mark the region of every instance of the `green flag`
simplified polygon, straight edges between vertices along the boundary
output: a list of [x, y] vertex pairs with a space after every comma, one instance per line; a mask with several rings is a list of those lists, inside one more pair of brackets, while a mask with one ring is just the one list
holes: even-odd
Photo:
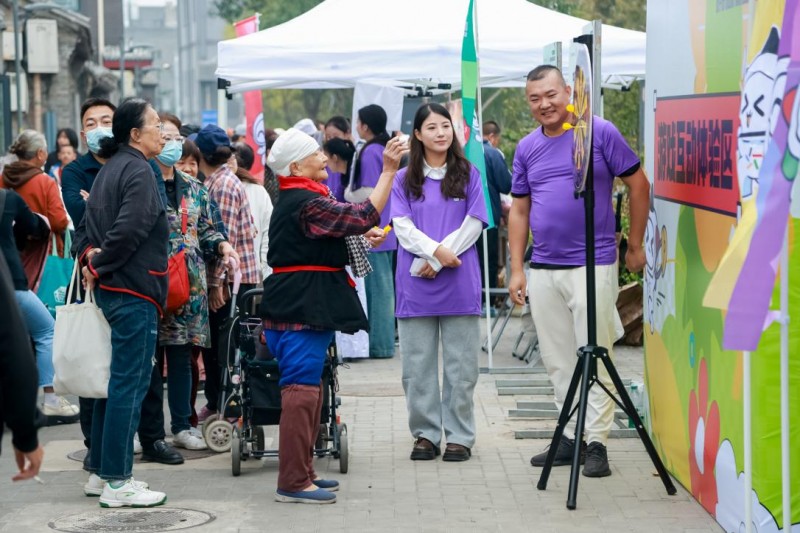
[[492, 209], [486, 175], [484, 149], [482, 141], [482, 131], [477, 106], [478, 91], [480, 90], [479, 71], [474, 15], [474, 0], [470, 0], [462, 46], [462, 104], [464, 122], [468, 130], [468, 139], [465, 149], [466, 157], [480, 172], [488, 219], [488, 228], [494, 228]]

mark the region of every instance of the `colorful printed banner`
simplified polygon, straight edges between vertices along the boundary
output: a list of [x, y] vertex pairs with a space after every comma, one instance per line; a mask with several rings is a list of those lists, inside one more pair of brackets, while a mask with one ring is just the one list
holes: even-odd
[[[245, 106], [246, 122], [246, 142], [253, 150], [256, 155], [253, 166], [250, 173], [259, 180], [263, 180], [264, 167], [266, 155], [263, 116], [263, 103], [261, 91], [250, 91], [243, 94]], [[256, 14], [246, 19], [234, 23], [235, 30], [238, 37], [258, 32], [260, 15]]]
[[[751, 478], [752, 530], [761, 533], [800, 533], [800, 448], [791, 445], [787, 463], [781, 458], [781, 439], [786, 434], [792, 443], [800, 441], [800, 354], [800, 246], [796, 240], [800, 220], [789, 219], [790, 204], [798, 195], [796, 173], [800, 144], [796, 117], [800, 109], [800, 100], [793, 98], [800, 76], [795, 64], [799, 50], [800, 0], [687, 0], [680, 2], [648, 1], [646, 152], [647, 173], [653, 180], [654, 195], [646, 232], [647, 266], [645, 272], [645, 369], [650, 433], [668, 469], [718, 522], [724, 532], [745, 532], [745, 498]], [[782, 376], [781, 323], [770, 321], [780, 304], [782, 290], [788, 291], [789, 371]], [[751, 392], [750, 435], [752, 461], [745, 472], [744, 396], [747, 386]], [[775, 287], [780, 253], [789, 223], [788, 285]], [[789, 421], [785, 427], [781, 419], [781, 377], [788, 377]], [[744, 348], [751, 351], [749, 381], [745, 380]], [[782, 481], [789, 478], [788, 505], [784, 510]]]

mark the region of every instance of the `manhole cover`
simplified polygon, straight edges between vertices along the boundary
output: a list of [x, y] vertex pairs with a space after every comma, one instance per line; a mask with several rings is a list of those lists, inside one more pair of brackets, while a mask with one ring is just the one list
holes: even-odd
[[74, 533], [97, 532], [155, 532], [180, 530], [195, 527], [214, 520], [214, 516], [205, 512], [183, 509], [167, 508], [140, 510], [99, 510], [61, 517], [53, 520], [48, 524], [50, 528], [58, 531]]
[[[206, 458], [217, 454], [209, 449], [203, 450], [194, 450], [180, 449], [179, 451], [185, 460], [190, 460]], [[80, 462], [82, 463], [88, 451], [86, 448], [69, 453], [67, 456], [69, 459]], [[142, 460], [142, 455], [140, 454], [134, 456], [134, 464], [146, 463], [150, 461]]]

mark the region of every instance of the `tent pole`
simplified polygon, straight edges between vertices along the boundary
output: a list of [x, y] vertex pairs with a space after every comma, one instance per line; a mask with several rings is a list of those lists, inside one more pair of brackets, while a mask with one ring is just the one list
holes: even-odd
[[782, 486], [782, 500], [783, 528], [785, 532], [791, 529], [791, 499], [790, 438], [789, 401], [789, 323], [790, 319], [789, 312], [788, 291], [789, 287], [788, 232], [787, 228], [781, 253], [780, 266], [780, 313], [781, 317], [780, 374], [781, 406], [781, 442]]
[[751, 351], [743, 351], [743, 358], [744, 372], [743, 370], [744, 408], [743, 432], [744, 436], [744, 508], [745, 533], [752, 533], [752, 451], [751, 406]]
[[[744, 502], [745, 508], [745, 533], [752, 533], [752, 447], [752, 441], [751, 412], [752, 406], [751, 401], [751, 355], [750, 351], [743, 352], [744, 362], [744, 424], [743, 428], [744, 438], [744, 474], [745, 488]], [[747, 29], [747, 42], [749, 43], [752, 35], [755, 16], [755, 0], [748, 0], [749, 19]]]

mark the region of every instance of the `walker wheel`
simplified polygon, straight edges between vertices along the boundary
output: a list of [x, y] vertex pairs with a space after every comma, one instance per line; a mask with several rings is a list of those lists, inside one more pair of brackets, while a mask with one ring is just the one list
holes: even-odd
[[201, 424], [201, 431], [205, 440], [206, 434], [207, 430], [211, 424], [213, 422], [219, 419], [219, 414], [215, 413], [208, 416]]
[[255, 442], [256, 450], [260, 451], [264, 451], [266, 449], [265, 438], [265, 429], [261, 426], [256, 426], [253, 431], [255, 432]]
[[234, 429], [231, 440], [231, 445], [232, 475], [237, 478], [241, 472], [242, 445], [243, 441], [240, 438], [238, 430]]
[[337, 430], [339, 437], [339, 453], [340, 473], [345, 474], [348, 472], [349, 460], [349, 453], [347, 435], [347, 428], [346, 424], [337, 424]]
[[207, 426], [205, 433], [205, 439], [209, 449], [217, 453], [222, 453], [230, 451], [233, 434], [233, 427], [231, 423], [225, 420], [216, 420]]

